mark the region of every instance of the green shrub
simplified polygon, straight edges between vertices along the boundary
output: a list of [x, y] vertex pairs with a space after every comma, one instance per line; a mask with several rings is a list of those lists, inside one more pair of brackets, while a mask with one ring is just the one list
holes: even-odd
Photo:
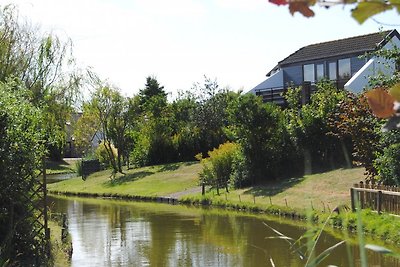
[[[101, 142], [97, 148], [95, 152], [95, 158], [99, 160], [103, 168], [108, 168], [113, 165], [111, 165], [110, 157], [103, 142]], [[112, 144], [112, 153], [114, 154], [114, 158], [115, 158], [117, 154], [117, 150]]]
[[375, 167], [377, 171], [378, 175], [378, 179], [384, 184], [389, 185], [400, 185], [400, 130], [394, 130], [384, 134], [381, 141], [383, 149], [383, 152], [379, 154], [379, 155], [375, 161]]
[[224, 187], [228, 191], [229, 182], [232, 174], [234, 158], [239, 146], [234, 143], [228, 142], [219, 146], [218, 148], [208, 152], [209, 158], [203, 159], [202, 158], [203, 170], [200, 174], [201, 179], [207, 184], [217, 188], [217, 192], [219, 193], [219, 188]]

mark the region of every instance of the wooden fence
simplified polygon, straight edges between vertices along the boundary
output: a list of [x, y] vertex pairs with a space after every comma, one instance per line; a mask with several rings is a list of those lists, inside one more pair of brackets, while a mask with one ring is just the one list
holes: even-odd
[[378, 213], [385, 212], [400, 215], [400, 187], [388, 186], [365, 182], [361, 182], [358, 184], [354, 184], [354, 186], [350, 189], [352, 210], [356, 210], [356, 201], [359, 200], [360, 205], [361, 209], [369, 208], [378, 212]]

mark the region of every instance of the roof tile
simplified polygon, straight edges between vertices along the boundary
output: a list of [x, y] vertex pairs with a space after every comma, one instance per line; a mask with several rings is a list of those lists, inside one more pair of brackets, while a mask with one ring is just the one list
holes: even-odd
[[314, 44], [306, 46], [298, 50], [281, 61], [279, 63], [280, 66], [290, 64], [313, 60], [321, 59], [334, 56], [346, 55], [348, 54], [359, 53], [361, 54], [370, 51], [374, 51], [378, 46], [385, 38], [391, 31], [385, 31], [381, 32], [375, 33], [343, 39], [332, 41]]

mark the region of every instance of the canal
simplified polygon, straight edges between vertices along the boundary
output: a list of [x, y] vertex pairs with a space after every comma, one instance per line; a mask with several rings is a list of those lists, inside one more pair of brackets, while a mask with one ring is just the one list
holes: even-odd
[[[285, 240], [266, 238], [277, 234], [263, 224], [266, 223], [286, 235], [296, 239], [303, 235], [307, 229], [302, 223], [280, 219], [215, 209], [208, 209], [166, 204], [142, 202], [132, 202], [113, 200], [78, 198], [51, 196], [51, 211], [55, 213], [66, 213], [68, 218], [69, 230], [72, 237], [73, 249], [71, 266], [233, 266], [271, 266], [270, 259], [272, 258], [276, 266], [305, 266], [305, 260], [301, 260], [299, 254], [293, 251]], [[348, 245], [344, 244], [335, 249], [330, 256], [326, 258], [320, 266], [334, 265], [339, 266], [360, 266], [358, 245]], [[400, 266], [396, 259], [368, 252], [369, 266]], [[329, 234], [323, 234], [317, 244], [316, 255], [341, 240]]]

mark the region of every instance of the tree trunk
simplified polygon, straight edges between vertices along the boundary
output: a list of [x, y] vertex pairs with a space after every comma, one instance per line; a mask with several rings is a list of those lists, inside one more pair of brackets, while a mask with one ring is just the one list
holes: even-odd
[[352, 169], [352, 163], [347, 148], [343, 139], [340, 139], [340, 142], [342, 150], [346, 163], [346, 167], [350, 169], [351, 167]]
[[305, 148], [303, 152], [304, 158], [304, 174], [307, 175], [312, 174], [312, 159], [310, 150], [307, 148]]

